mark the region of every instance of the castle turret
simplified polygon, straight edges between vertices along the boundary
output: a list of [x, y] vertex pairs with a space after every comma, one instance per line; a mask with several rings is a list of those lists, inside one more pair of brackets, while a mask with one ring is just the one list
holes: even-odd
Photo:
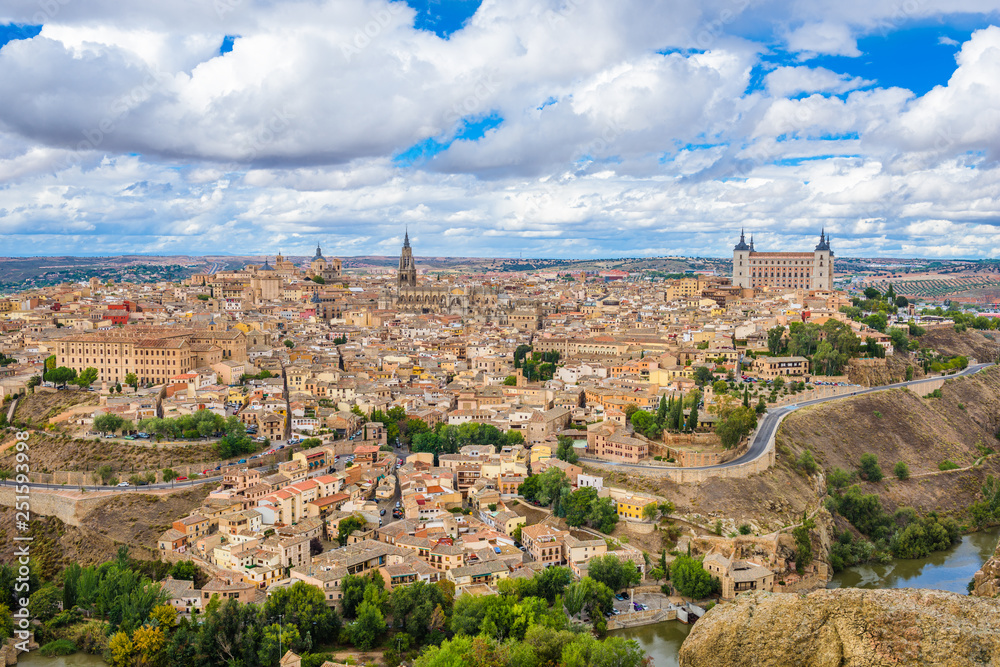
[[732, 278], [732, 282], [733, 286], [742, 287], [751, 287], [750, 260], [750, 254], [752, 251], [752, 247], [746, 244], [744, 230], [741, 230], [740, 240], [734, 248]]

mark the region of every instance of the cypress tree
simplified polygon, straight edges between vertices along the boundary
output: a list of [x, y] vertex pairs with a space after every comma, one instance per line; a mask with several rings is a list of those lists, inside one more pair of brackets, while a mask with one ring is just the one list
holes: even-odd
[[689, 414], [687, 422], [687, 428], [692, 431], [696, 429], [698, 422], [698, 411], [696, 406], [693, 406]]

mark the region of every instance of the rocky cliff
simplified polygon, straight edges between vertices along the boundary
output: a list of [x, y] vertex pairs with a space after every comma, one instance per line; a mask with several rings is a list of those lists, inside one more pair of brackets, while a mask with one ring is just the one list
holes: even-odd
[[985, 562], [981, 569], [974, 574], [974, 587], [970, 594], [974, 596], [993, 598], [1000, 596], [1000, 545], [999, 543], [993, 556]]
[[907, 589], [893, 590], [836, 589], [815, 591], [806, 595], [761, 593], [739, 596], [734, 603], [717, 605], [697, 623], [680, 649], [681, 667], [759, 667], [797, 665], [805, 667], [867, 667], [921, 665], [957, 667], [1000, 664], [1000, 600], [979, 599], [940, 591]]

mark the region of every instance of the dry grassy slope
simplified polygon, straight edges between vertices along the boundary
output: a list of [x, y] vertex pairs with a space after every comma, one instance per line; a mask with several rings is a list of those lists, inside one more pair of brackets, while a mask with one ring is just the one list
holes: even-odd
[[960, 333], [955, 331], [952, 326], [930, 327], [923, 336], [918, 339], [919, 344], [923, 347], [933, 348], [942, 354], [950, 356], [961, 355], [971, 358], [976, 358], [979, 362], [996, 361], [1000, 355], [1000, 343], [998, 343], [998, 334], [994, 332], [983, 332], [972, 330]]
[[977, 443], [992, 447], [1000, 446], [995, 436], [1000, 424], [1000, 368], [994, 367], [973, 376], [949, 380], [942, 389], [942, 398], [924, 398], [914, 391], [902, 389], [883, 391], [814, 406], [797, 411], [783, 421], [778, 431], [777, 445], [788, 447], [797, 454], [808, 447], [826, 469], [837, 466], [847, 469], [855, 469], [863, 453], [870, 452], [877, 455], [884, 471], [888, 473], [897, 461], [906, 461], [912, 474], [936, 471], [941, 460], [948, 459], [962, 466], [971, 465], [978, 456]]
[[31, 394], [19, 400], [14, 416], [14, 420], [29, 420], [33, 423], [40, 423], [63, 412], [72, 407], [80, 405], [92, 405], [97, 406], [99, 402], [99, 394], [92, 392], [69, 390], [64, 390], [53, 393], [46, 393], [42, 392]]
[[906, 461], [912, 475], [937, 472], [939, 462], [948, 459], [961, 466], [970, 466], [980, 457], [977, 444], [1000, 450], [1000, 445], [995, 436], [1000, 425], [1000, 368], [993, 367], [973, 376], [949, 380], [942, 389], [942, 398], [924, 398], [914, 391], [892, 390], [842, 400], [797, 411], [783, 421], [777, 436], [779, 459], [791, 460], [808, 447], [827, 473], [834, 467], [855, 470], [863, 453], [870, 452], [877, 456], [887, 479], [881, 484], [865, 484], [866, 491], [878, 493], [888, 507], [911, 506], [923, 511], [939, 511], [963, 517], [967, 506], [978, 499], [979, 490], [986, 474], [1000, 474], [1000, 455], [992, 456], [974, 470], [918, 477], [902, 482], [893, 477], [892, 468], [897, 461]]
[[[78, 562], [84, 565], [100, 563], [113, 558], [121, 544], [127, 544], [134, 558], [157, 559], [156, 539], [177, 518], [188, 514], [202, 503], [208, 492], [207, 487], [198, 487], [168, 496], [154, 496], [143, 494], [132, 494], [116, 496], [83, 518], [81, 527], [68, 526], [55, 517], [36, 517], [30, 533], [36, 538], [32, 545], [32, 557], [39, 560], [42, 565], [56, 570], [71, 562]], [[0, 506], [0, 562], [11, 562], [15, 543], [6, 537], [14, 535], [14, 513], [11, 508]]]
[[[55, 471], [94, 470], [101, 465], [111, 465], [117, 471], [157, 469], [176, 465], [215, 461], [216, 457], [210, 444], [198, 443], [180, 447], [154, 446], [148, 442], [137, 441], [133, 444], [108, 440], [74, 439], [35, 433], [30, 440], [32, 471], [43, 473]], [[0, 468], [11, 468], [15, 451], [9, 446], [15, 442], [11, 437], [0, 444]]]
[[627, 475], [618, 471], [594, 470], [594, 474], [603, 475], [606, 485], [653, 493], [670, 499], [676, 505], [676, 514], [690, 516], [702, 515], [704, 524], [712, 525], [716, 516], [736, 525], [748, 523], [764, 531], [776, 529], [798, 520], [805, 509], [817, 507], [818, 495], [814, 483], [795, 468], [790, 458], [779, 456], [776, 465], [766, 472], [743, 479], [715, 478], [696, 484], [679, 484], [657, 477], [648, 477], [637, 474]]

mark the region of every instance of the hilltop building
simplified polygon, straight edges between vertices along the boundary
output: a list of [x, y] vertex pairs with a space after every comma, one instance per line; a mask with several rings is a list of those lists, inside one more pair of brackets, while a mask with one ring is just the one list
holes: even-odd
[[834, 255], [824, 229], [813, 252], [791, 253], [775, 252], [777, 253], [759, 252], [755, 250], [752, 236], [749, 244], [746, 243], [744, 234], [741, 230], [739, 243], [734, 246], [732, 286], [749, 288], [766, 287], [779, 287], [809, 290], [833, 290]]

